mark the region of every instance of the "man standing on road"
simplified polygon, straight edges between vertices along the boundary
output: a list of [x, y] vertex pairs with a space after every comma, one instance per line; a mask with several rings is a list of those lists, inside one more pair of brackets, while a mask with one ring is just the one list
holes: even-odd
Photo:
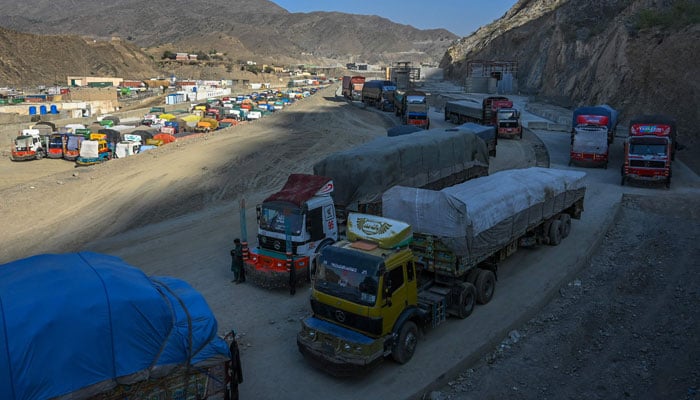
[[230, 282], [234, 282], [237, 284], [245, 282], [245, 274], [244, 267], [243, 263], [242, 246], [240, 239], [236, 238], [234, 241], [234, 248], [230, 252], [232, 258], [231, 265], [231, 270], [234, 275], [234, 279]]

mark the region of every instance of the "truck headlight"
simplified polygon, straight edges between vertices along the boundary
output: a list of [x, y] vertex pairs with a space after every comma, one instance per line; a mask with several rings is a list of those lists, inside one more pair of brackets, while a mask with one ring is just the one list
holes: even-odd
[[343, 347], [343, 348], [346, 352], [350, 352], [350, 351], [352, 348], [349, 344], [345, 343]]

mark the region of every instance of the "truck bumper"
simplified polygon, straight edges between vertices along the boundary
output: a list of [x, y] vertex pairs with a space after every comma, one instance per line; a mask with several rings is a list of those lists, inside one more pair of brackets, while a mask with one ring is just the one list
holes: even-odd
[[375, 339], [335, 324], [313, 317], [309, 317], [301, 321], [302, 328], [297, 337], [298, 349], [309, 362], [316, 367], [325, 371], [331, 375], [338, 377], [347, 377], [361, 375], [369, 371], [383, 360], [384, 354], [384, 339]]
[[[290, 273], [285, 264], [287, 260], [267, 256], [253, 249], [251, 252], [251, 258], [244, 261], [244, 267], [247, 280], [258, 286], [269, 289], [289, 288], [290, 284]], [[310, 280], [309, 261], [309, 257], [295, 257], [294, 261], [296, 286], [298, 287]]]

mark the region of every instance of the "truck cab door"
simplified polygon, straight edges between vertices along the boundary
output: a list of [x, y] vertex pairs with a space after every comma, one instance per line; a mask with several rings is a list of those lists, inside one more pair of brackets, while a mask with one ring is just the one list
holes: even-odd
[[382, 333], [385, 334], [391, 332], [398, 318], [405, 309], [409, 303], [408, 294], [408, 287], [406, 279], [406, 264], [400, 264], [389, 270], [383, 275], [381, 291], [382, 295], [383, 321]]

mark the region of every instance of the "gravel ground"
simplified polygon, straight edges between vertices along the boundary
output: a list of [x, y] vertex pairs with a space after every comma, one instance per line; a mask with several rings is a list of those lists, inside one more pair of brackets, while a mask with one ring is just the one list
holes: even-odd
[[560, 289], [560, 294], [534, 318], [520, 328], [511, 332], [499, 346], [441, 389], [426, 394], [424, 398], [434, 400], [517, 399], [700, 399], [700, 294], [699, 247], [696, 239], [700, 237], [700, 199], [697, 195], [671, 196], [652, 192], [646, 196], [624, 196], [619, 217], [590, 263], [575, 280]]

